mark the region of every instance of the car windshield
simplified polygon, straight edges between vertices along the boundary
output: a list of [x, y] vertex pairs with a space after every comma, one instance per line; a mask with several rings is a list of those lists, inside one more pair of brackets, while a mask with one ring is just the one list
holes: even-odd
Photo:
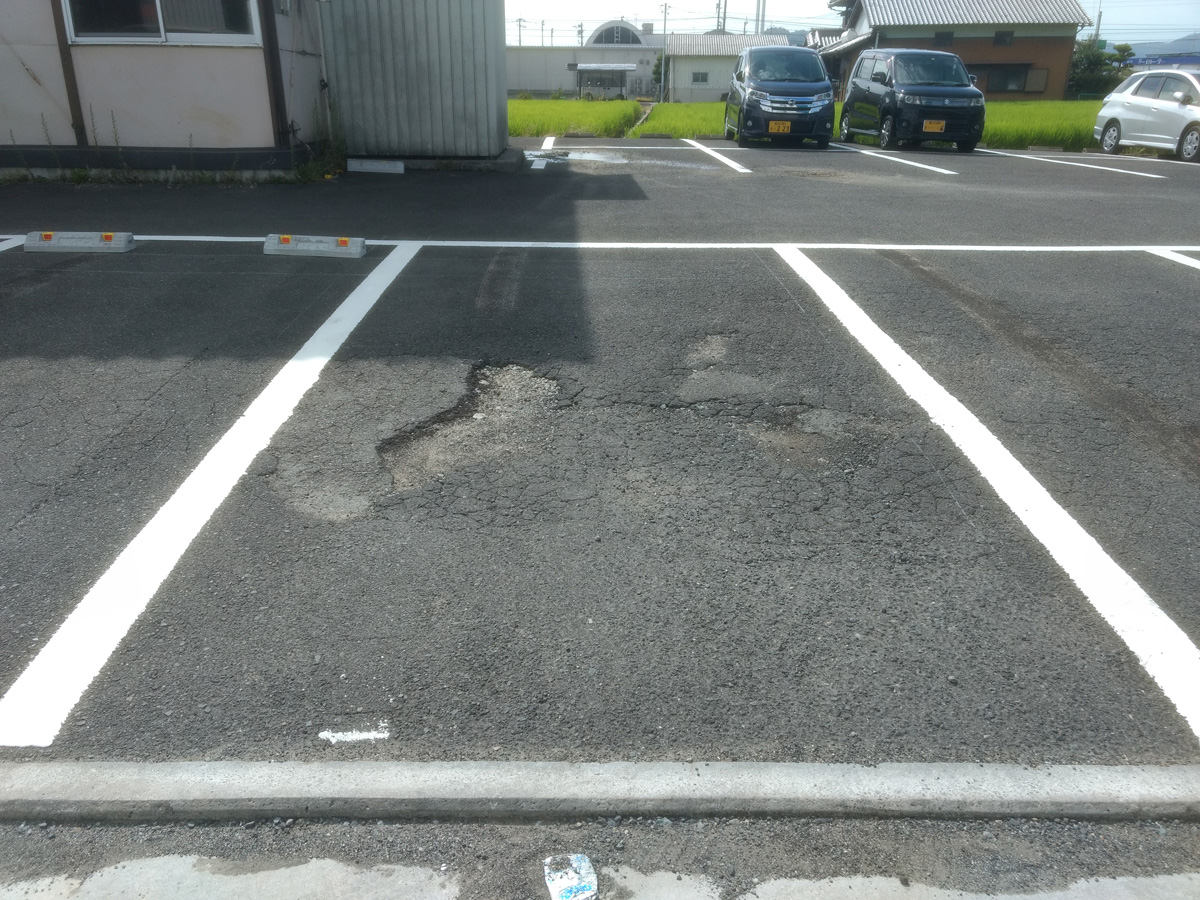
[[824, 81], [826, 77], [818, 57], [814, 54], [799, 52], [773, 51], [765, 51], [751, 55], [749, 67], [752, 78], [759, 81], [798, 82], [817, 82]]
[[898, 84], [952, 86], [968, 86], [970, 82], [967, 73], [958, 57], [935, 55], [926, 56], [920, 55], [897, 56], [894, 61], [895, 79]]

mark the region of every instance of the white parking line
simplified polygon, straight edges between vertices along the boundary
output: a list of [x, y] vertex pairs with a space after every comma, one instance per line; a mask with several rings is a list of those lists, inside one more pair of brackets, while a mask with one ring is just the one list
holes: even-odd
[[23, 245], [24, 241], [24, 237], [14, 237], [0, 241], [0, 252], [2, 252]]
[[1137, 657], [1141, 664], [1191, 727], [1195, 735], [1200, 738], [1200, 651], [1180, 628], [1035, 479], [1003, 445], [962, 403], [951, 395], [873, 321], [830, 277], [795, 247], [780, 246], [777, 251], [848, 330], [900, 386], [956, 444], [998, 494], [1082, 591], [1085, 597]]
[[290, 416], [306, 392], [316, 383], [325, 365], [393, 281], [418, 252], [420, 244], [400, 244], [359, 285], [275, 377], [100, 578], [0, 701], [0, 746], [50, 746], [68, 715], [191, 543], [258, 454]]
[[1045, 157], [1032, 155], [1009, 153], [993, 150], [980, 149], [976, 152], [1013, 158], [1017, 158], [1054, 164], [1086, 168], [1115, 173], [1128, 174], [1143, 177], [1160, 179], [1166, 176], [1123, 169], [1107, 166], [1095, 165]]
[[544, 150], [549, 150], [553, 149], [555, 142], [555, 136], [549, 136], [544, 139], [541, 149]]
[[957, 172], [913, 161], [894, 154], [868, 150], [842, 144], [831, 144], [829, 148], [847, 152], [854, 152], [928, 170], [947, 175], [959, 175]]
[[548, 161], [545, 159], [537, 159], [531, 162], [531, 169], [538, 170], [545, 169]]
[[750, 169], [744, 167], [725, 156], [712, 149], [705, 146], [697, 141], [690, 139], [684, 139], [684, 143], [694, 147], [717, 159], [724, 164], [741, 173], [751, 173]]
[[1150, 253], [1183, 265], [1191, 267], [1196, 269], [1200, 269], [1200, 260], [1195, 259], [1170, 250], [1162, 249], [1149, 250]]
[[[1200, 253], [1200, 244], [1184, 245], [1107, 245], [1000, 245], [821, 242], [799, 242], [786, 245], [801, 250], [888, 250], [918, 252], [1069, 253]], [[429, 240], [419, 242], [422, 247], [449, 247], [543, 249], [669, 249], [723, 250], [775, 249], [779, 242], [659, 242], [569, 241]], [[208, 235], [134, 235], [137, 242], [263, 243], [264, 236], [253, 237]], [[410, 241], [387, 239], [366, 239], [367, 246], [395, 247], [414, 243]], [[12, 238], [23, 243], [23, 235]]]

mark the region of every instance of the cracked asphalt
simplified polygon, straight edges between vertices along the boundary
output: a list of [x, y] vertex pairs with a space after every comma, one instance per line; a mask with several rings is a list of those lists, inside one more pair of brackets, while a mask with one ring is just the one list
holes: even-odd
[[[547, 241], [800, 242], [1176, 246], [1200, 168], [1158, 163], [1166, 184], [996, 157], [911, 153], [907, 157], [960, 170], [955, 180], [850, 153], [739, 151], [744, 177], [699, 154], [686, 166], [642, 166], [632, 145], [619, 163], [581, 159], [513, 175], [417, 174], [393, 180], [358, 175], [334, 184], [248, 188], [6, 185], [0, 232], [126, 227], [140, 234], [346, 233], [386, 240], [533, 241], [535, 246], [425, 246], [356, 329], [192, 545], [48, 748], [0, 748], [2, 759], [706, 760], [1196, 765], [1197, 738], [1121, 641], [946, 435], [896, 386], [770, 248], [589, 248], [544, 246]], [[0, 690], [11, 684], [93, 582], [283, 365], [385, 255], [380, 246], [358, 261], [264, 257], [258, 245], [146, 242], [123, 256], [0, 254]], [[1194, 269], [1145, 253], [1000, 253], [840, 247], [805, 251], [909, 354], [986, 425], [1194, 641], [1200, 640], [1200, 466]], [[1195, 828], [1166, 822], [1160, 844], [1131, 836], [1142, 826], [1047, 827], [1010, 857], [1051, 866], [1044, 880], [935, 860], [939, 840], [984, 841], [976, 825], [749, 823], [721, 852], [761, 840], [774, 861], [750, 864], [755, 878], [777, 872], [876, 874], [883, 853], [902, 870], [957, 889], [1035, 889], [1090, 874], [1196, 871]], [[795, 863], [814, 829], [843, 833], [875, 855], [842, 868]], [[692, 837], [634, 865], [700, 875], [720, 854]], [[37, 832], [4, 827], [0, 847], [21, 848], [3, 874], [50, 873], [56, 853], [33, 848]], [[83, 852], [93, 840], [130, 848], [130, 832], [60, 829], [79, 871], [108, 858]], [[336, 828], [313, 825], [311, 854], [355, 860]], [[513, 867], [471, 896], [536, 896]], [[320, 732], [382, 729], [387, 740], [331, 744]], [[1103, 833], [1115, 835], [1115, 856], [1077, 854]], [[491, 855], [522, 840], [482, 828]], [[163, 845], [186, 852], [194, 833], [177, 827]], [[990, 833], [1003, 843], [1025, 826], [1001, 822]], [[730, 881], [721, 897], [752, 889]]]

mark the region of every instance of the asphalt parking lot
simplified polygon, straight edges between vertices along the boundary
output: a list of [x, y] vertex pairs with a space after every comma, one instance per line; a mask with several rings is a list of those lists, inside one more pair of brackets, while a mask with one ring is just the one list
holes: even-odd
[[[1190, 223], [1200, 168], [1147, 157], [852, 148], [736, 148], [727, 141], [530, 141], [521, 172], [352, 176], [305, 186], [5, 185], [0, 230], [0, 468], [5, 536], [0, 545], [0, 761], [41, 762], [727, 763], [1198, 767], [1200, 498], [1196, 292], [1200, 254]], [[1110, 874], [1194, 875], [1195, 823], [1167, 827], [1159, 845], [1126, 851]], [[133, 231], [139, 246], [128, 254], [24, 254], [21, 238], [33, 230]], [[370, 249], [361, 260], [263, 256], [261, 238], [271, 232], [364, 236]], [[1084, 836], [1055, 834], [1058, 882], [1100, 872], [1062, 863], [1063, 849]], [[1017, 880], [971, 881], [963, 867], [944, 886], [1011, 890]], [[49, 857], [26, 856], [25, 874], [53, 872]]]

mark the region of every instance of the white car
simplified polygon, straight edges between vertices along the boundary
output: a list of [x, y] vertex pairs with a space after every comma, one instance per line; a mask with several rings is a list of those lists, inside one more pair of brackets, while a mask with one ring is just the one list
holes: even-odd
[[1122, 147], [1142, 147], [1171, 151], [1184, 161], [1200, 161], [1200, 73], [1180, 70], [1160, 70], [1134, 73], [1106, 97], [1096, 120], [1093, 133], [1105, 153], [1119, 153]]

